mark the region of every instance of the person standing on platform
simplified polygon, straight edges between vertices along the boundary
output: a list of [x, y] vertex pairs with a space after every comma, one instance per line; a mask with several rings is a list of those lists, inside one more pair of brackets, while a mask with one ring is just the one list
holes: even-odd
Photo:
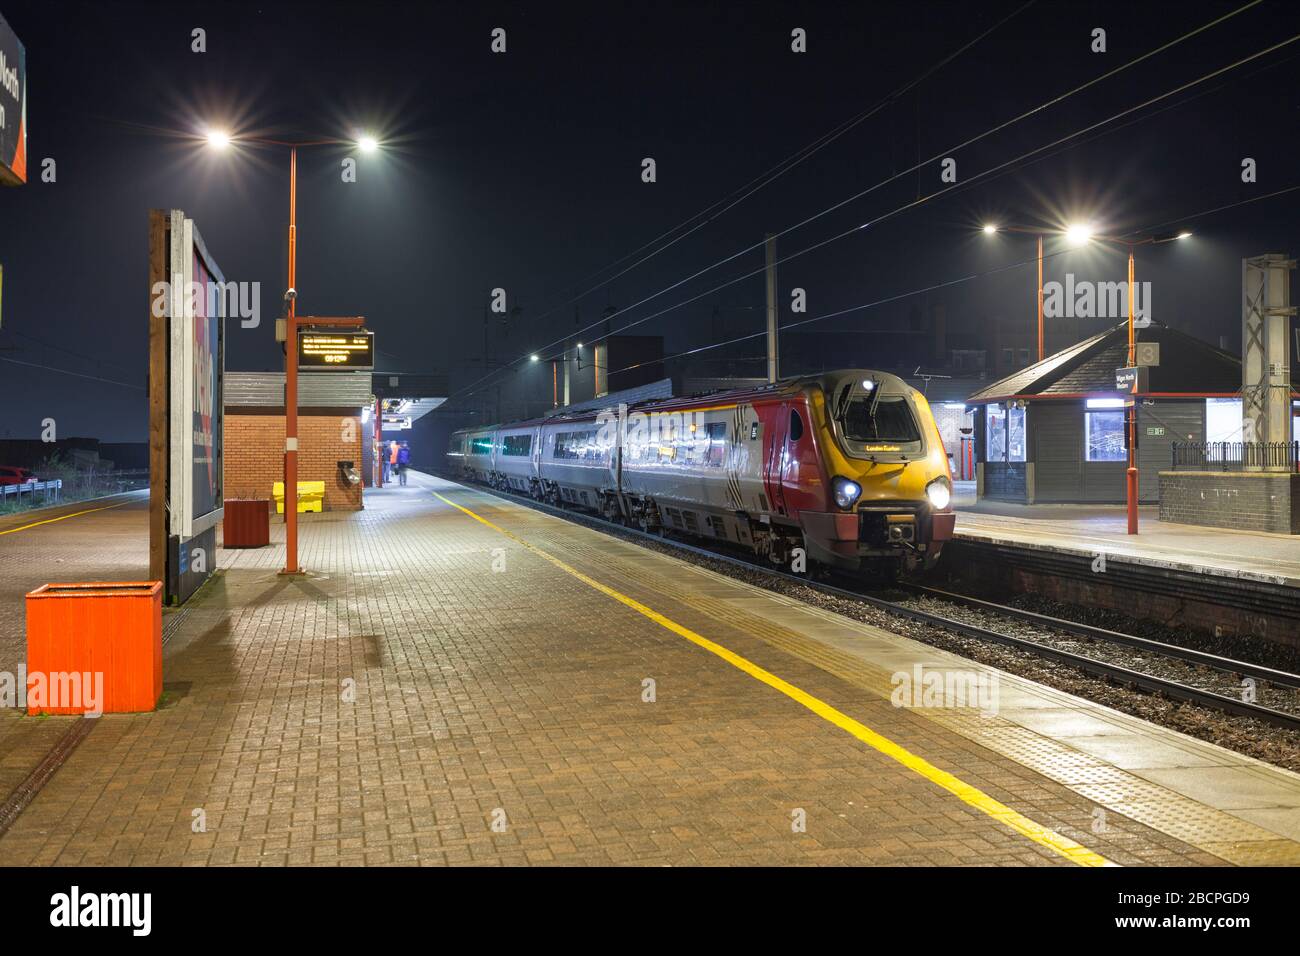
[[410, 455], [408, 442], [401, 442], [397, 456], [397, 463], [399, 478], [399, 482], [401, 486], [407, 486], [407, 471], [409, 467]]
[[388, 481], [391, 481], [396, 474], [397, 468], [398, 451], [399, 447], [396, 440], [391, 440], [389, 445], [386, 465], [388, 474]]

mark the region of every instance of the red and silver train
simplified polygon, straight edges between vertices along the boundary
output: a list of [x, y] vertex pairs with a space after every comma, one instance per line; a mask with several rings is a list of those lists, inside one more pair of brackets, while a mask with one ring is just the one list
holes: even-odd
[[884, 572], [932, 566], [954, 529], [948, 457], [925, 396], [894, 375], [873, 370], [845, 370], [687, 399], [668, 399], [453, 432], [448, 453], [449, 471], [459, 478], [529, 495], [538, 500], [581, 507], [647, 530], [667, 529], [746, 547], [778, 563], [788, 563], [802, 547], [808, 559], [842, 569]]

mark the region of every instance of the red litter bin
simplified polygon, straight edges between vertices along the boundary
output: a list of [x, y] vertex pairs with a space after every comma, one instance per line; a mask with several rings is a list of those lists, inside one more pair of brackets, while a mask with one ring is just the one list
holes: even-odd
[[270, 540], [269, 523], [269, 499], [226, 499], [224, 503], [223, 534], [223, 548], [256, 548], [268, 545]]
[[131, 713], [155, 710], [162, 693], [162, 582], [128, 582], [120, 583], [48, 583], [26, 595], [27, 627], [27, 709], [29, 714]]

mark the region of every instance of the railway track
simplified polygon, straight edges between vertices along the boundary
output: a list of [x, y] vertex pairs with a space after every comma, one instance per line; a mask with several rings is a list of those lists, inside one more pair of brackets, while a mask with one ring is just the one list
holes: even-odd
[[887, 599], [857, 588], [844, 587], [776, 568], [752, 559], [611, 522], [595, 515], [558, 507], [510, 492], [474, 484], [477, 489], [537, 510], [596, 528], [616, 532], [812, 589], [830, 597], [862, 603], [906, 620], [1014, 648], [1074, 668], [1098, 678], [1144, 692], [1259, 721], [1287, 730], [1300, 731], [1300, 713], [1280, 710], [1063, 648], [1052, 643], [1052, 634], [1069, 635], [1106, 647], [1131, 649], [1142, 654], [1210, 670], [1238, 681], [1247, 679], [1300, 692], [1300, 675], [1225, 657], [919, 585], [905, 584], [897, 588], [927, 599], [975, 610], [987, 615], [1013, 620], [1043, 632], [1035, 639], [919, 607], [905, 601]]

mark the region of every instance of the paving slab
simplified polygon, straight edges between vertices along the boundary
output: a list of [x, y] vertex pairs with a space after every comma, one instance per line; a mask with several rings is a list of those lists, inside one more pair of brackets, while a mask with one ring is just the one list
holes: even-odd
[[[1292, 809], [1300, 806], [1300, 778], [1024, 680], [472, 489], [413, 474], [411, 486], [368, 494], [366, 511], [305, 516], [300, 526], [304, 578], [283, 578], [282, 525], [267, 549], [218, 553], [219, 574], [170, 625], [165, 657], [166, 705], [153, 715], [105, 716], [0, 841], [0, 859], [13, 863], [176, 865], [388, 864], [596, 865], [852, 864], [883, 865], [1068, 865], [1077, 861], [988, 810], [997, 805], [1106, 861], [1127, 865], [1300, 862]], [[105, 572], [133, 576], [128, 557], [144, 538], [144, 510], [126, 507], [0, 538], [0, 585], [15, 592], [62, 555], [93, 553], [104, 531], [113, 531]], [[996, 687], [996, 700], [896, 708], [891, 692], [918, 665], [925, 671], [976, 678]], [[0, 716], [0, 745], [38, 747], [15, 715]], [[1161, 755], [1159, 767], [1120, 767], [1144, 747]], [[1092, 751], [1108, 740], [1137, 748], [1108, 758]], [[956, 797], [943, 778], [975, 790], [985, 803]]]

